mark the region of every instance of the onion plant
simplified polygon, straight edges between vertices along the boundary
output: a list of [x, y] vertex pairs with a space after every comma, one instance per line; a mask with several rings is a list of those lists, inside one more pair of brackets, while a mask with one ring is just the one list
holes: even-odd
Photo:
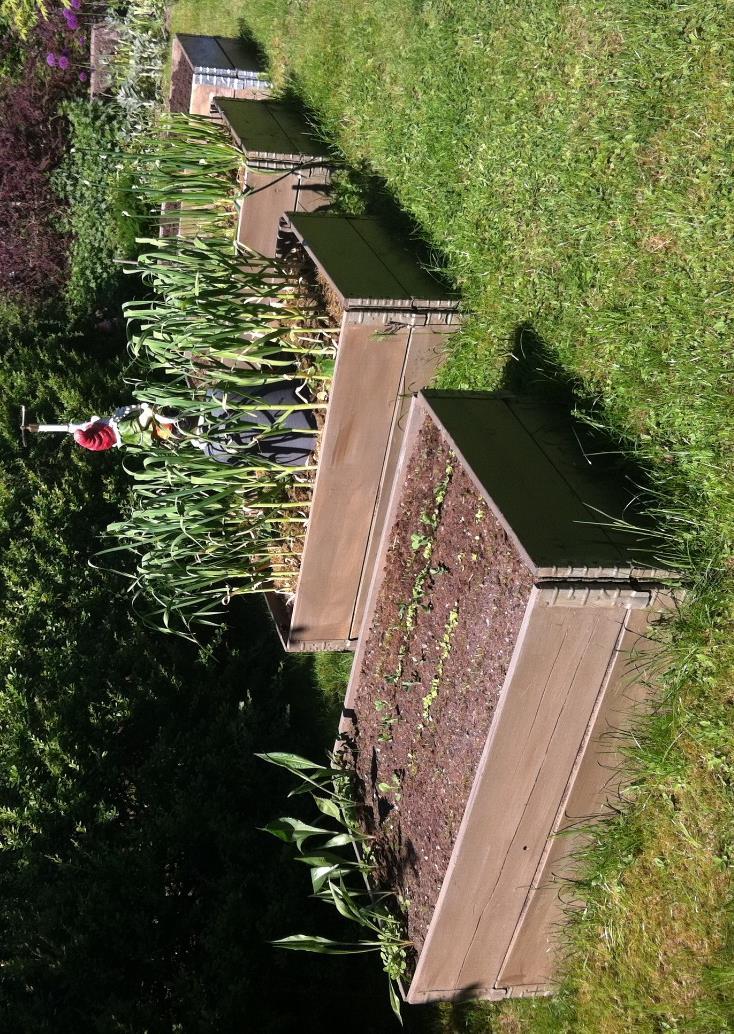
[[[148, 150], [136, 168], [138, 195], [154, 207], [191, 200], [199, 224], [196, 236], [162, 236], [139, 239], [140, 255], [126, 270], [140, 276], [150, 295], [125, 305], [133, 363], [129, 378], [136, 400], [177, 415], [177, 434], [151, 448], [133, 447], [126, 465], [134, 481], [131, 511], [108, 529], [117, 542], [105, 554], [132, 553], [136, 564], [129, 583], [137, 607], [160, 627], [189, 634], [193, 623], [212, 622], [232, 597], [244, 593], [294, 590], [310, 504], [315, 462], [281, 463], [267, 442], [286, 442], [293, 414], [325, 410], [333, 368], [337, 333], [301, 294], [298, 282], [282, 263], [236, 247], [223, 219], [233, 207], [232, 180], [238, 153], [204, 120], [184, 116], [162, 123], [167, 138]], [[274, 401], [270, 388], [286, 386], [285, 401]], [[296, 431], [300, 437], [319, 434], [314, 426]]]
[[[373, 890], [375, 866], [372, 856], [372, 840], [359, 826], [353, 773], [333, 763], [329, 766], [319, 765], [297, 755], [286, 753], [257, 754], [257, 756], [289, 771], [301, 781], [289, 796], [309, 794], [321, 814], [331, 820], [337, 828], [310, 824], [291, 817], [283, 817], [268, 824], [264, 829], [297, 849], [296, 859], [310, 867], [313, 891], [316, 897], [333, 905], [341, 915], [366, 931], [365, 938], [350, 942], [335, 941], [319, 936], [296, 934], [271, 942], [280, 948], [330, 954], [348, 954], [379, 951], [388, 979], [391, 1006], [400, 1020], [399, 981], [405, 977], [411, 941], [406, 940], [400, 902], [395, 893]], [[340, 853], [346, 848], [350, 851], [347, 855]]]
[[133, 161], [137, 175], [136, 195], [160, 226], [181, 226], [188, 235], [215, 227], [225, 231], [235, 220], [235, 199], [238, 193], [236, 176], [244, 161], [244, 155], [231, 141], [218, 121], [206, 117], [175, 113], [160, 116], [155, 136], [150, 136], [138, 145]]

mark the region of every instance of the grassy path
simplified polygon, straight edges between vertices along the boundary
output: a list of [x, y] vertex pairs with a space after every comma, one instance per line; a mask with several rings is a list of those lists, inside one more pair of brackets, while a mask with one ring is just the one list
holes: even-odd
[[698, 571], [710, 567], [692, 607], [674, 628], [670, 670], [665, 675], [667, 707], [641, 741], [636, 757], [642, 769], [625, 818], [606, 830], [590, 862], [590, 905], [573, 933], [573, 951], [562, 993], [552, 1002], [513, 1004], [503, 1009], [443, 1009], [436, 1021], [443, 1030], [643, 1032], [734, 1030], [733, 964], [729, 930], [734, 858], [734, 781], [731, 546], [734, 535], [734, 381], [731, 376], [734, 98], [732, 75], [734, 4], [729, 0], [672, 3], [494, 0], [252, 0], [204, 5], [181, 1], [173, 10], [173, 30], [238, 32], [241, 16], [270, 54], [276, 82], [295, 85], [352, 165], [366, 164], [378, 173], [447, 263], [473, 315], [441, 373], [444, 385], [496, 387], [510, 354], [540, 340], [545, 360], [570, 379], [601, 420], [651, 465], [677, 556]]

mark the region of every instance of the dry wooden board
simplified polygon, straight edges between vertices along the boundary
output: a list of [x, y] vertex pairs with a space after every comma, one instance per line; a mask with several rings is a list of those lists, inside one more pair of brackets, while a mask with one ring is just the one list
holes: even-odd
[[457, 448], [465, 457], [478, 483], [488, 491], [495, 511], [516, 540], [537, 574], [544, 569], [596, 568], [601, 575], [617, 570], [619, 577], [627, 577], [633, 569], [639, 577], [644, 567], [650, 577], [663, 577], [665, 573], [649, 554], [645, 540], [638, 535], [626, 535], [607, 526], [611, 522], [626, 520], [626, 507], [633, 495], [632, 486], [614, 482], [602, 469], [597, 469], [581, 449], [578, 429], [563, 406], [520, 400], [511, 396], [486, 393], [428, 392], [431, 408]]
[[[582, 906], [568, 881], [579, 875], [580, 866], [576, 853], [587, 838], [579, 830], [611, 814], [627, 769], [627, 762], [621, 748], [629, 742], [628, 729], [639, 722], [650, 710], [649, 681], [644, 665], [649, 655], [660, 647], [648, 634], [649, 609], [630, 607], [607, 686], [589, 725], [587, 742], [581, 752], [553, 825], [554, 836], [548, 840], [545, 853], [534, 876], [516, 932], [498, 977], [498, 986], [507, 988], [540, 987], [551, 990], [554, 982], [560, 932], [568, 909]], [[672, 598], [659, 592], [651, 599], [652, 609], [667, 610], [672, 604]], [[528, 974], [532, 974], [532, 983], [528, 985]]]
[[[339, 641], [351, 645], [361, 626], [360, 590], [371, 578], [371, 560], [390, 488], [403, 427], [405, 394], [423, 386], [435, 373], [448, 336], [459, 326], [457, 298], [443, 288], [443, 295], [425, 303], [406, 296], [406, 288], [394, 278], [387, 265], [396, 247], [404, 264], [404, 254], [383, 228], [370, 233], [374, 242], [385, 236], [389, 244], [379, 261], [381, 286], [374, 275], [375, 253], [367, 247], [367, 267], [358, 298], [348, 298], [339, 292], [336, 279], [340, 274], [342, 259], [352, 264], [351, 275], [357, 285], [363, 254], [355, 224], [364, 229], [375, 220], [322, 215], [288, 213], [289, 225], [344, 308], [336, 371], [323, 437], [316, 483], [293, 612], [289, 649], [303, 649], [307, 642]], [[425, 274], [413, 256], [414, 286], [425, 286]], [[369, 295], [377, 287], [398, 291], [400, 298]], [[306, 241], [303, 234], [315, 226], [325, 227]], [[400, 268], [403, 281], [409, 280], [403, 264]], [[337, 239], [341, 242], [336, 251], [331, 247]], [[319, 250], [323, 234], [325, 251]]]
[[263, 59], [257, 48], [243, 39], [217, 36], [215, 39], [228, 60], [233, 69], [250, 73], [261, 73], [264, 69]]
[[348, 639], [374, 504], [374, 492], [384, 461], [395, 403], [395, 388], [403, 369], [410, 328], [389, 336], [378, 336], [379, 324], [343, 324], [311, 511], [296, 593], [291, 630], [291, 639]]
[[388, 449], [376, 493], [374, 513], [370, 529], [368, 544], [360, 577], [358, 593], [350, 632], [351, 640], [357, 640], [363, 627], [365, 607], [381, 533], [384, 526], [413, 395], [433, 380], [445, 356], [450, 335], [460, 327], [459, 323], [429, 323], [422, 326], [413, 326], [411, 330], [404, 371], [396, 390], [395, 407]]
[[178, 33], [177, 37], [192, 68], [229, 69], [234, 67], [215, 37]]
[[215, 70], [219, 72], [240, 71], [252, 74], [258, 74], [264, 71], [262, 59], [255, 47], [248, 45], [240, 39], [178, 33], [176, 37], [183, 48], [189, 62], [195, 70]]

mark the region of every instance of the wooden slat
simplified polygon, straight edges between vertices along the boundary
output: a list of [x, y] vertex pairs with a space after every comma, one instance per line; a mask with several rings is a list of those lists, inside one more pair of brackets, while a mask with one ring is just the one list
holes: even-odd
[[620, 628], [617, 615], [601, 609], [535, 608], [535, 591], [523, 634], [484, 753], [421, 958], [410, 991], [409, 1000], [420, 1000], [420, 994], [443, 989], [464, 990], [493, 988], [550, 831], [557, 804], [577, 753]]
[[459, 326], [458, 322], [451, 324], [431, 324], [411, 329], [406, 363], [400, 383], [396, 387], [396, 403], [386, 460], [381, 476], [367, 551], [350, 635], [356, 639], [361, 633], [368, 593], [384, 524], [413, 396], [433, 380], [445, 356], [449, 337]]
[[324, 143], [318, 140], [301, 117], [291, 109], [282, 103], [234, 98], [220, 103], [220, 110], [236, 141], [246, 154], [271, 154], [282, 159], [292, 158], [297, 159], [321, 158], [327, 149]]
[[231, 67], [239, 71], [244, 71], [254, 73], [264, 72], [263, 62], [256, 48], [242, 39], [216, 36], [216, 41], [229, 61]]
[[372, 324], [355, 324], [342, 327], [330, 404], [327, 416], [308, 530], [304, 547], [290, 633], [290, 641], [348, 639], [368, 539], [375, 494], [386, 451], [395, 403], [395, 385], [399, 382], [408, 342], [408, 328], [387, 337], [376, 334], [381, 328]]
[[[626, 613], [626, 628], [613, 662], [602, 698], [592, 720], [583, 753], [569, 778], [569, 784], [553, 832], [568, 830], [600, 820], [611, 814], [610, 803], [617, 799], [620, 787], [628, 775], [622, 750], [629, 733], [649, 709], [650, 690], [644, 677], [643, 664], [660, 646], [646, 635], [651, 609], [633, 609]], [[536, 875], [506, 959], [499, 973], [498, 984], [515, 992], [527, 984], [542, 984], [551, 990], [556, 973], [559, 939], [567, 909], [572, 906], [574, 895], [566, 880], [578, 875], [579, 865], [573, 854], [584, 844], [583, 836], [566, 834], [552, 838]], [[650, 606], [655, 609], [670, 606], [670, 600], [655, 592]]]
[[244, 196], [239, 222], [237, 238], [238, 242], [263, 255], [270, 257], [275, 257], [280, 218], [284, 213], [292, 210], [296, 206], [298, 187], [298, 177], [293, 174], [284, 175], [262, 172], [248, 167], [246, 174], [246, 186], [259, 192], [250, 197]]
[[[517, 419], [506, 397], [463, 398], [455, 394], [428, 391], [426, 400], [465, 458], [477, 482], [482, 486], [508, 529], [532, 561], [534, 569], [550, 566], [581, 566], [615, 567], [625, 564], [625, 555], [593, 521], [593, 515], [547, 457], [535, 439]], [[566, 446], [575, 456], [579, 451], [569, 429]]]
[[[402, 487], [416, 444], [418, 434], [426, 414], [426, 408], [422, 398], [417, 396], [410, 409], [397, 463], [396, 472], [391, 491], [384, 523], [370, 579], [364, 616], [365, 633], [370, 629], [384, 579], [386, 558], [391, 538], [391, 532], [401, 503]], [[345, 697], [341, 720], [339, 726], [339, 733], [353, 734], [354, 730], [350, 716], [358, 689], [365, 652], [370, 640], [369, 635], [363, 633], [357, 643], [354, 661]], [[340, 748], [337, 741], [335, 752]]]
[[367, 247], [388, 266], [392, 274], [404, 288], [405, 296], [417, 299], [443, 299], [456, 297], [456, 293], [448, 284], [432, 274], [418, 261], [414, 248], [407, 247], [401, 238], [391, 235], [383, 225], [371, 218], [353, 218], [352, 225]]
[[613, 526], [614, 522], [630, 520], [639, 527], [646, 522], [644, 516], [630, 513], [626, 509], [635, 490], [624, 482], [627, 477], [639, 479], [639, 470], [622, 469], [619, 464], [611, 468], [608, 456], [594, 456], [595, 450], [609, 450], [609, 442], [576, 420], [561, 406], [551, 406], [525, 399], [508, 399], [507, 403], [513, 414], [530, 434], [549, 462], [587, 511], [586, 520], [599, 523], [598, 531], [626, 558], [632, 545], [634, 549], [629, 562], [635, 566], [658, 567], [653, 555], [660, 550], [660, 544], [656, 548], [647, 541]]

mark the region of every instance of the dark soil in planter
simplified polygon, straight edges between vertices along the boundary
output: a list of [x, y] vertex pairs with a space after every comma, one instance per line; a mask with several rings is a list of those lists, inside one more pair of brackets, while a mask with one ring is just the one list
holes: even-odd
[[193, 80], [193, 69], [182, 53], [180, 59], [172, 71], [171, 86], [169, 97], [169, 111], [174, 112], [184, 112], [188, 113], [190, 105]]
[[384, 578], [369, 634], [353, 706], [356, 729], [349, 743], [364, 792], [364, 825], [377, 836], [376, 849], [381, 881], [408, 900], [408, 935], [420, 952], [439, 894], [532, 587], [532, 578], [508, 537], [432, 423], [427, 419], [419, 433], [386, 560]]

